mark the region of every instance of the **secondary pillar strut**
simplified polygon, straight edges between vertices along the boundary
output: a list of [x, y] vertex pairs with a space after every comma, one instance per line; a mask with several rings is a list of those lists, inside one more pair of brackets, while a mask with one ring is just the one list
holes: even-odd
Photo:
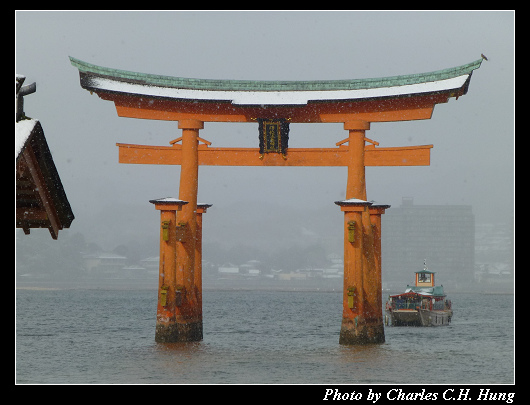
[[155, 209], [160, 210], [160, 242], [159, 265], [159, 277], [158, 290], [157, 313], [155, 335], [155, 341], [160, 342], [169, 342], [174, 341], [179, 334], [176, 320], [177, 320], [178, 307], [182, 304], [182, 293], [176, 280], [177, 229], [176, 212], [181, 210], [183, 206], [189, 203], [172, 197], [153, 200], [149, 201], [155, 205]]
[[194, 286], [195, 294], [197, 301], [198, 314], [202, 322], [202, 216], [212, 204], [204, 204], [198, 203], [197, 206], [196, 218], [197, 228], [195, 248], [194, 271]]
[[369, 208], [370, 218], [374, 241], [375, 263], [376, 273], [375, 271], [376, 278], [374, 281], [374, 285], [373, 289], [377, 293], [376, 297], [377, 297], [376, 309], [380, 309], [374, 314], [380, 318], [376, 321], [383, 323], [382, 306], [382, 268], [381, 231], [381, 215], [384, 214], [386, 209], [390, 208], [390, 205], [380, 204], [372, 201], [372, 204]]

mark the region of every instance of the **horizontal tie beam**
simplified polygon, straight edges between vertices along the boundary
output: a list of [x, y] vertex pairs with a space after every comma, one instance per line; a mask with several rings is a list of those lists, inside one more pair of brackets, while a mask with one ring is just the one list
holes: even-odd
[[[289, 148], [286, 155], [275, 153], [267, 153], [261, 156], [258, 148], [233, 148], [225, 147], [213, 148], [206, 145], [198, 145], [198, 165], [221, 166], [313, 166], [317, 167], [334, 166], [349, 166], [349, 146], [342, 146], [335, 148]], [[397, 147], [378, 147], [369, 144], [365, 149], [365, 166], [428, 166], [430, 162], [430, 150], [434, 145], [428, 145]], [[182, 149], [181, 145], [165, 146], [159, 146], [128, 144], [118, 143], [119, 151], [119, 162], [129, 164], [147, 164], [180, 165], [182, 161]]]

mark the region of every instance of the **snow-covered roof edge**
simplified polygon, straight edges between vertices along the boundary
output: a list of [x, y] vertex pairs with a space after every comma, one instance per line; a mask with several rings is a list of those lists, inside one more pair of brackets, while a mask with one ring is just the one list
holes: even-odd
[[364, 205], [368, 206], [372, 205], [372, 202], [370, 202], [363, 200], [355, 198], [353, 198], [349, 199], [340, 201], [336, 201], [335, 204], [340, 206], [355, 205]]
[[338, 100], [400, 96], [402, 95], [457, 90], [464, 86], [464, 93], [473, 70], [479, 69], [483, 58], [462, 66], [425, 73], [378, 78], [343, 80], [301, 81], [265, 81], [197, 79], [146, 74], [98, 66], [70, 57], [71, 64], [79, 69], [82, 87], [91, 91], [103, 91], [179, 99], [210, 100], [230, 101], [234, 104], [249, 105], [261, 104], [270, 105], [284, 105], [305, 104], [309, 101]]
[[16, 159], [23, 150], [25, 145], [35, 126], [38, 122], [38, 120], [32, 119], [26, 119], [15, 123], [15, 157]]
[[171, 197], [166, 197], [162, 198], [150, 200], [149, 201], [150, 203], [157, 204], [174, 204], [185, 205], [189, 203], [186, 201], [181, 200], [177, 198]]

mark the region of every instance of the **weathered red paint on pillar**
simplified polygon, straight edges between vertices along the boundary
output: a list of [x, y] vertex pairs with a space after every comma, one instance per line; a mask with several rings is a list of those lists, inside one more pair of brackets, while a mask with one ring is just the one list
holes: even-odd
[[370, 129], [370, 123], [363, 121], [351, 121], [344, 123], [344, 129], [349, 131], [349, 145], [350, 161], [348, 167], [348, 172], [346, 192], [346, 200], [353, 198], [364, 200], [366, 200], [365, 162], [364, 156], [365, 154], [365, 131]]
[[365, 258], [366, 252], [367, 236], [362, 222], [364, 214], [368, 212], [368, 206], [372, 203], [359, 199], [351, 199], [336, 202], [344, 213], [344, 275], [343, 298], [343, 311], [339, 343], [346, 345], [371, 343], [371, 333], [366, 329], [367, 319], [366, 315], [370, 302], [367, 296], [366, 285]]
[[189, 201], [177, 215], [177, 224], [181, 234], [176, 243], [177, 254], [176, 265], [176, 287], [181, 297], [180, 304], [176, 309], [176, 317], [175, 321], [176, 327], [175, 333], [171, 337], [171, 341], [198, 341], [203, 339], [202, 317], [195, 291], [195, 250], [197, 231], [197, 222], [196, 218], [197, 206], [198, 176], [198, 139], [199, 130], [203, 128], [203, 122], [195, 120], [181, 120], [178, 128], [182, 130], [182, 159], [179, 189], [179, 199]]
[[194, 282], [195, 296], [196, 296], [198, 312], [202, 320], [202, 219], [203, 213], [206, 213], [207, 209], [213, 205], [211, 204], [197, 204], [197, 210], [196, 214], [197, 228], [195, 248]]
[[[348, 169], [346, 200], [341, 203], [337, 203], [345, 213], [344, 281], [343, 302], [343, 315], [339, 343], [346, 345], [374, 343], [383, 343], [385, 339], [382, 318], [379, 314], [380, 310], [381, 291], [377, 289], [377, 281], [380, 277], [380, 273], [377, 269], [374, 246], [374, 239], [368, 207], [371, 203], [366, 202], [365, 159], [365, 131], [370, 129], [370, 123], [363, 121], [350, 121], [344, 123], [344, 129], [349, 131], [349, 148], [350, 158]], [[355, 221], [355, 242], [351, 241], [350, 231], [348, 227], [351, 221]], [[356, 299], [352, 308], [352, 293]]]
[[155, 335], [155, 341], [160, 342], [171, 342], [176, 333], [176, 317], [179, 303], [177, 295], [176, 270], [176, 212], [180, 210], [187, 202], [172, 198], [166, 198], [149, 201], [155, 205], [155, 209], [160, 210], [160, 247], [159, 270], [159, 281], [156, 324]]
[[362, 213], [363, 223], [364, 242], [363, 249], [363, 285], [365, 301], [364, 304], [364, 326], [366, 335], [367, 343], [384, 343], [384, 327], [383, 320], [381, 315], [382, 311], [380, 304], [382, 297], [382, 292], [380, 288], [378, 290], [378, 279], [381, 277], [376, 264], [375, 240], [368, 208]]
[[379, 309], [378, 314], [381, 318], [380, 322], [383, 322], [382, 307], [382, 261], [381, 238], [381, 215], [384, 214], [386, 209], [390, 208], [390, 205], [386, 205], [374, 203], [369, 208], [370, 217], [374, 238], [375, 263], [377, 272], [376, 286], [375, 287], [379, 293], [377, 297], [378, 299], [376, 304]]

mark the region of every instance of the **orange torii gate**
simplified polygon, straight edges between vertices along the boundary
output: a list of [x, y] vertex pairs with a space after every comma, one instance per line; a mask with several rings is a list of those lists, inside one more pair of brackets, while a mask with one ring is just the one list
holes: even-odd
[[[460, 66], [433, 72], [372, 79], [313, 81], [249, 81], [193, 79], [138, 73], [98, 66], [70, 57], [71, 63], [79, 70], [81, 86], [105, 100], [113, 101], [120, 117], [176, 121], [183, 136], [171, 141], [169, 146], [136, 145], [119, 143], [119, 162], [133, 164], [172, 164], [181, 166], [179, 197], [150, 200], [161, 213], [160, 236], [160, 270], [155, 340], [161, 342], [202, 340], [202, 286], [201, 265], [202, 215], [211, 204], [197, 204], [198, 165], [237, 166], [346, 166], [347, 170], [346, 200], [336, 202], [344, 213], [344, 278], [342, 323], [339, 344], [384, 343], [381, 286], [381, 215], [389, 206], [366, 201], [365, 166], [406, 166], [429, 165], [431, 145], [400, 147], [383, 147], [364, 136], [371, 123], [430, 119], [435, 105], [467, 93], [472, 72], [480, 67], [482, 59]], [[212, 147], [210, 142], [198, 136], [205, 122], [256, 122], [259, 129], [259, 148]], [[293, 123], [342, 123], [349, 136], [329, 148], [288, 148], [289, 125]]]

